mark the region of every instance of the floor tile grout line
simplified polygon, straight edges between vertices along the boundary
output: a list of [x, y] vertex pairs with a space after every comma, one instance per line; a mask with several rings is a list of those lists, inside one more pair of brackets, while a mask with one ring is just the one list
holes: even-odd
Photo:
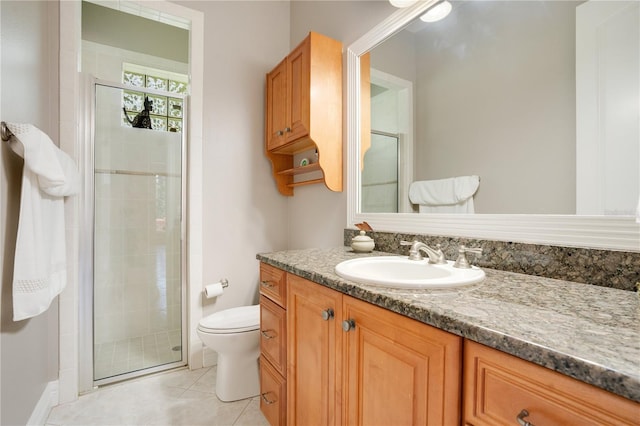
[[245, 406], [241, 412], [239, 414], [232, 424], [232, 426], [237, 424], [247, 410], [251, 403], [253, 399], [254, 398], [247, 398], [245, 401], [247, 402]]

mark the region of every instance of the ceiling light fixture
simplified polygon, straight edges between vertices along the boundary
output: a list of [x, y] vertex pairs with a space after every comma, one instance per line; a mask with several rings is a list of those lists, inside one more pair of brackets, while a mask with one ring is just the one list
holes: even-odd
[[445, 0], [438, 3], [427, 10], [426, 13], [421, 16], [420, 19], [425, 22], [435, 22], [445, 18], [452, 10], [452, 5], [449, 1]]
[[401, 8], [405, 8], [410, 6], [417, 2], [417, 0], [389, 0], [389, 1], [394, 7]]

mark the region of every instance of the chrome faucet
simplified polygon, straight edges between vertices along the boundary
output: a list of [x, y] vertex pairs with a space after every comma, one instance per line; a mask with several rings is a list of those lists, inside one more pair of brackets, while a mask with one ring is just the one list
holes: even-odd
[[409, 245], [411, 246], [409, 253], [409, 259], [418, 261], [424, 259], [420, 251], [424, 251], [428, 255], [429, 259], [429, 263], [438, 264], [445, 264], [447, 263], [439, 244], [436, 245], [436, 250], [430, 247], [426, 244], [420, 241], [414, 240], [413, 242], [401, 241], [400, 244], [404, 246]]

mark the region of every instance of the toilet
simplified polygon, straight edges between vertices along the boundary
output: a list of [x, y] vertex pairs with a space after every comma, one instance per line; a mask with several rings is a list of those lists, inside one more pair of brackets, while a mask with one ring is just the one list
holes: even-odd
[[220, 400], [227, 402], [253, 397], [259, 395], [259, 378], [258, 361], [260, 353], [259, 342], [260, 305], [252, 305], [232, 308], [211, 314], [200, 321], [196, 333], [207, 347], [217, 352], [218, 356], [217, 366], [216, 393]]

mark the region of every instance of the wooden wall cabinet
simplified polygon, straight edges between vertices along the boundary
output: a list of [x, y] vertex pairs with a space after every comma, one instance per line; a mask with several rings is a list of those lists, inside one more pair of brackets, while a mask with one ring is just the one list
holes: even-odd
[[637, 425], [640, 420], [640, 404], [532, 363], [466, 339], [464, 349], [464, 425], [485, 426], [526, 424], [551, 426], [556, 425]]
[[286, 318], [286, 272], [261, 262], [260, 269], [260, 347], [261, 351], [260, 362], [260, 404], [261, 410], [272, 426], [286, 426], [286, 345], [287, 341]]
[[[272, 164], [273, 175], [279, 191], [284, 195], [293, 195], [293, 188], [300, 185], [324, 182], [329, 189], [335, 191], [342, 191], [342, 43], [312, 31], [303, 42], [298, 46], [266, 76], [265, 152]], [[294, 163], [294, 155], [316, 148], [318, 153], [318, 161], [300, 168]], [[313, 176], [313, 172], [321, 172], [322, 178], [304, 179], [305, 175]], [[303, 179], [293, 179], [298, 175]]]
[[287, 395], [289, 424], [339, 425], [376, 424], [460, 424], [461, 338], [426, 325], [379, 307], [363, 302], [296, 276], [288, 275], [287, 326], [289, 334]]

